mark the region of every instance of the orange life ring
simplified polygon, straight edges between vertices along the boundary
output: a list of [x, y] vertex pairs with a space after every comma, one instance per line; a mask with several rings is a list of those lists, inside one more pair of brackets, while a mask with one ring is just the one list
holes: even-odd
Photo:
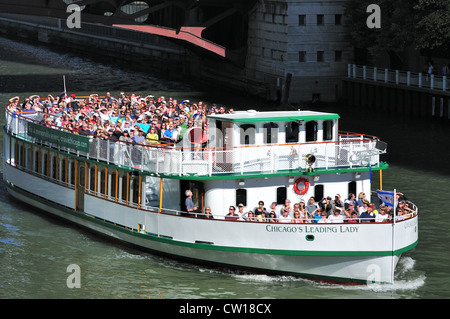
[[[293, 188], [294, 192], [299, 195], [303, 195], [306, 194], [309, 189], [309, 181], [305, 178], [298, 178], [295, 182]], [[303, 189], [301, 189], [297, 186], [301, 183], [305, 184], [304, 185]]]

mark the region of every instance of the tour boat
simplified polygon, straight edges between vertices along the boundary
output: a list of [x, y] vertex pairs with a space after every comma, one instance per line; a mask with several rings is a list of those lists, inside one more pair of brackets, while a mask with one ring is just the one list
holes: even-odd
[[[251, 110], [208, 115], [208, 128], [190, 128], [178, 144], [136, 144], [68, 132], [42, 124], [42, 112], [12, 112], [6, 107], [6, 122], [4, 130], [3, 179], [11, 196], [36, 208], [120, 241], [154, 253], [199, 264], [206, 264], [258, 273], [299, 276], [314, 280], [352, 284], [393, 283], [395, 269], [401, 254], [414, 248], [418, 242], [418, 210], [410, 201], [411, 213], [381, 222], [351, 221], [345, 217], [337, 222], [317, 222], [311, 218], [295, 223], [279, 219], [226, 218], [230, 209], [244, 206], [243, 212], [255, 211], [260, 201], [267, 210], [275, 201], [277, 211], [284, 207], [286, 200], [292, 203], [307, 202], [314, 196], [316, 204], [330, 196], [341, 196], [343, 202], [349, 194], [365, 193], [370, 203], [379, 199], [376, 193], [371, 193], [372, 176], [388, 168], [388, 164], [380, 160], [388, 146], [372, 135], [339, 132], [339, 114], [303, 110], [263, 112]], [[386, 205], [397, 206], [396, 193], [382, 191]], [[195, 207], [193, 211], [186, 211], [187, 190]], [[204, 214], [207, 206], [212, 214]]]

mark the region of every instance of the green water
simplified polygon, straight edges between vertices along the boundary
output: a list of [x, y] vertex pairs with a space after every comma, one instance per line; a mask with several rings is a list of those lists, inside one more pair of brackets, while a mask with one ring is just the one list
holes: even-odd
[[[449, 230], [447, 196], [450, 192], [450, 165], [446, 164], [450, 153], [449, 149], [450, 123], [386, 115], [373, 111], [328, 106], [315, 109], [336, 112], [341, 115], [340, 130], [377, 135], [388, 144], [388, 154], [382, 158], [390, 163], [391, 168], [383, 173], [383, 189], [395, 188], [407, 194], [420, 208], [419, 233], [419, 246], [403, 255], [397, 268], [396, 281], [393, 285], [352, 287], [322, 284], [288, 276], [271, 276], [239, 273], [231, 270], [194, 265], [152, 255], [111, 241], [62, 221], [47, 216], [26, 205], [17, 202], [7, 194], [4, 183], [0, 181], [0, 298], [142, 298], [147, 299], [198, 298], [270, 298], [281, 299], [304, 298], [324, 299], [431, 298], [446, 298], [450, 297], [449, 255]], [[62, 91], [62, 75], [66, 76], [68, 93], [86, 94], [111, 92], [115, 95], [121, 91], [160, 95], [227, 105], [236, 109], [259, 108], [263, 105], [261, 101], [248, 97], [237, 96], [223, 91], [206, 91], [188, 84], [165, 79], [139, 72], [139, 65], [120, 65], [97, 61], [65, 52], [53, 51], [47, 47], [37, 46], [0, 38], [0, 105], [5, 105], [10, 97], [18, 95], [23, 98], [35, 93], [45, 96], [49, 93], [58, 94]], [[67, 267], [72, 264], [79, 264], [81, 272], [81, 288], [68, 289], [66, 282], [68, 276]], [[373, 175], [373, 190], [379, 187], [379, 173]], [[1, 112], [0, 119], [3, 127], [5, 115]]]

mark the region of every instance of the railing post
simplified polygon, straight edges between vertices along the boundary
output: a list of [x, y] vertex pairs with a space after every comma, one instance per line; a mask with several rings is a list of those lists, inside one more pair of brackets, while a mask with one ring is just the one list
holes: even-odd
[[106, 154], [107, 158], [107, 164], [109, 164], [110, 152], [110, 141], [108, 138], [107, 143], [107, 150]]
[[209, 172], [209, 176], [212, 176], [212, 172], [213, 158], [212, 159], [213, 155], [211, 148], [210, 150], [209, 148], [208, 155], [208, 160]]
[[430, 88], [433, 89], [434, 89], [434, 74], [431, 74], [430, 77]]
[[[183, 153], [181, 149], [178, 150], [179, 167], [179, 176], [183, 175], [182, 174], [183, 168]], [[204, 156], [204, 152], [202, 152], [202, 156]]]
[[351, 78], [351, 64], [348, 64], [348, 71], [347, 69], [348, 73], [348, 78]]
[[275, 163], [274, 159], [274, 155], [273, 146], [271, 146], [269, 152], [270, 150], [270, 163], [271, 161], [270, 165], [271, 171], [273, 174], [274, 170]]
[[399, 70], [395, 70], [395, 79], [397, 86], [399, 83]]
[[407, 86], [410, 86], [411, 82], [411, 73], [409, 70], [407, 73]]
[[443, 91], [446, 91], [446, 80], [447, 80], [446, 76], [443, 76], [442, 82], [443, 81], [442, 87]]
[[377, 79], [377, 67], [374, 67], [373, 70], [374, 77], [373, 79], [376, 83]]
[[363, 69], [363, 79], [366, 80], [366, 75], [367, 69], [366, 71], [366, 67], [364, 64]]
[[418, 73], [418, 87], [421, 88], [422, 86], [422, 73], [420, 73], [422, 72]]
[[356, 66], [357, 65], [353, 64], [353, 78], [356, 78]]
[[385, 80], [384, 78], [385, 82], [386, 84], [388, 81], [388, 72], [389, 72], [387, 68], [385, 68]]

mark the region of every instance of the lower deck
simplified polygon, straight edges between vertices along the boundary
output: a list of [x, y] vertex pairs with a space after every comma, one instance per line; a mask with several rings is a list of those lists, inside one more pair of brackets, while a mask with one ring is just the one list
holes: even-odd
[[[79, 156], [46, 146], [39, 145], [5, 134], [5, 145], [9, 146], [5, 155], [6, 163], [28, 174], [73, 191], [73, 197], [67, 200], [76, 210], [84, 211], [85, 202], [88, 195], [128, 207], [145, 210], [169, 213], [180, 215], [186, 211], [185, 202], [185, 190], [193, 191], [193, 201], [197, 209], [195, 214], [203, 214], [208, 206], [215, 218], [224, 218], [230, 206], [237, 208], [242, 203], [246, 212], [255, 209], [261, 200], [265, 206], [268, 211], [272, 203], [276, 203], [278, 213], [287, 200], [293, 204], [302, 201], [307, 203], [311, 196], [318, 202], [330, 195], [333, 199], [339, 194], [343, 202], [349, 193], [357, 194], [363, 192], [370, 194], [371, 174], [369, 169], [362, 171], [346, 170], [322, 173], [291, 172], [291, 174], [279, 174], [247, 176], [226, 175], [218, 177], [198, 178], [191, 176], [155, 176], [141, 171]], [[294, 193], [294, 185], [299, 177], [308, 181], [310, 187], [302, 194]]]

